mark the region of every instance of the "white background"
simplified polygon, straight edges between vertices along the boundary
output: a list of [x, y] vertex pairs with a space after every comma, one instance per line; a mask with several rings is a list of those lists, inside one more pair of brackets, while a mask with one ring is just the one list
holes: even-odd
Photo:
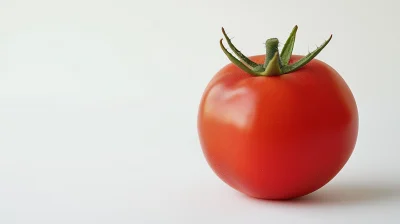
[[[260, 0], [256, 1], [226, 0], [185, 1], [181, 0], [68, 0], [0, 0], [0, 224], [128, 223], [400, 223], [400, 167], [399, 163], [400, 107], [399, 28], [398, 0], [371, 1], [353, 0], [322, 1], [318, 0]], [[270, 202], [251, 199], [231, 189], [217, 178], [206, 163], [199, 145], [196, 126], [197, 107], [204, 88], [215, 73], [228, 62], [217, 44], [222, 35], [219, 29], [224, 26], [237, 46], [248, 55], [265, 53], [263, 43], [267, 38], [276, 37], [284, 41], [296, 23], [299, 27], [294, 54], [304, 54], [312, 50], [332, 33], [333, 40], [318, 57], [339, 71], [354, 93], [359, 107], [360, 119], [359, 139], [353, 156], [339, 175], [321, 190], [301, 200], [289, 202]]]

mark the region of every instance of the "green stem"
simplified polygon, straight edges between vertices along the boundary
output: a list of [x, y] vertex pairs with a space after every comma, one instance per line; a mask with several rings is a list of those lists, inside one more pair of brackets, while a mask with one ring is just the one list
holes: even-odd
[[268, 65], [265, 69], [265, 71], [261, 72], [261, 75], [266, 76], [278, 76], [282, 74], [281, 66], [280, 65], [279, 52], [275, 52], [275, 53], [271, 60], [270, 59]]
[[276, 38], [271, 38], [267, 40], [265, 44], [266, 48], [266, 54], [265, 61], [263, 66], [265, 70], [261, 72], [261, 74], [267, 76], [280, 75], [281, 73], [281, 64], [280, 59], [278, 46], [280, 41]]
[[279, 40], [276, 38], [271, 38], [267, 40], [265, 44], [266, 48], [266, 55], [264, 65], [263, 67], [266, 68], [274, 56], [275, 58], [275, 54], [278, 53], [278, 58], [279, 56], [279, 48], [278, 50]]
[[265, 60], [263, 64], [258, 64], [252, 61], [240, 52], [232, 43], [230, 39], [226, 34], [223, 27], [222, 30], [224, 36], [229, 46], [234, 53], [240, 60], [234, 57], [224, 46], [221, 38], [220, 46], [223, 51], [231, 62], [243, 70], [251, 75], [256, 76], [274, 76], [281, 75], [296, 71], [308, 63], [320, 53], [330, 41], [332, 37], [332, 35], [319, 47], [302, 58], [296, 62], [292, 64], [288, 64], [291, 57], [294, 46], [295, 38], [296, 38], [297, 26], [295, 26], [292, 31], [287, 40], [280, 54], [278, 48], [279, 44], [279, 40], [276, 38], [272, 38], [268, 39], [265, 43], [266, 49], [266, 53]]

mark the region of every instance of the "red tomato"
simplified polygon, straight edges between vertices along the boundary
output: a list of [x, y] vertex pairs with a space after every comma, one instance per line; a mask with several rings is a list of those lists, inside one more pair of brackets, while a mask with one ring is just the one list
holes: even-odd
[[[345, 165], [352, 153], [355, 146], [358, 133], [358, 113], [356, 103], [351, 91], [343, 79], [335, 70], [325, 63], [313, 58], [309, 63], [297, 70], [287, 74], [275, 76], [254, 76], [244, 71], [232, 63], [221, 69], [213, 78], [208, 85], [201, 100], [198, 117], [198, 132], [202, 149], [208, 163], [216, 174], [226, 183], [233, 188], [252, 197], [264, 199], [288, 199], [303, 196], [315, 191], [323, 186], [333, 179]], [[262, 63], [265, 59], [265, 55], [258, 55], [249, 58], [257, 63]], [[292, 55], [289, 64], [298, 60], [303, 56]]]

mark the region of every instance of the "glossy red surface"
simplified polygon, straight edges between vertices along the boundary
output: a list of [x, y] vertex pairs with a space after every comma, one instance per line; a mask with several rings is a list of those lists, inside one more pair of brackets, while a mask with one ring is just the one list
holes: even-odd
[[[216, 174], [226, 183], [235, 189], [253, 197], [267, 199], [286, 199], [298, 197], [308, 194], [322, 187], [338, 174], [351, 155], [355, 146], [358, 132], [358, 115], [356, 103], [349, 88], [339, 74], [328, 65], [318, 60], [314, 59], [304, 67], [293, 73], [272, 77], [254, 77], [244, 72], [233, 64], [229, 64], [220, 70], [211, 80], [204, 93], [200, 104], [198, 118], [198, 130], [200, 141], [206, 160]], [[250, 58], [258, 63], [262, 63], [264, 56], [260, 55]], [[292, 61], [298, 60], [301, 56], [292, 56]]]

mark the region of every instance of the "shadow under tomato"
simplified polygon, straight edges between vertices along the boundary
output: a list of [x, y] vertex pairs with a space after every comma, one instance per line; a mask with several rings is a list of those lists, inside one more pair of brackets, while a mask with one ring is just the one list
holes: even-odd
[[328, 206], [332, 205], [343, 205], [362, 204], [379, 201], [392, 200], [400, 200], [400, 183], [378, 183], [374, 183], [356, 184], [340, 184], [340, 183], [328, 185], [315, 192], [305, 196], [299, 198], [288, 200], [270, 200], [254, 199], [264, 203], [291, 205], [311, 206], [316, 205], [324, 205]]

